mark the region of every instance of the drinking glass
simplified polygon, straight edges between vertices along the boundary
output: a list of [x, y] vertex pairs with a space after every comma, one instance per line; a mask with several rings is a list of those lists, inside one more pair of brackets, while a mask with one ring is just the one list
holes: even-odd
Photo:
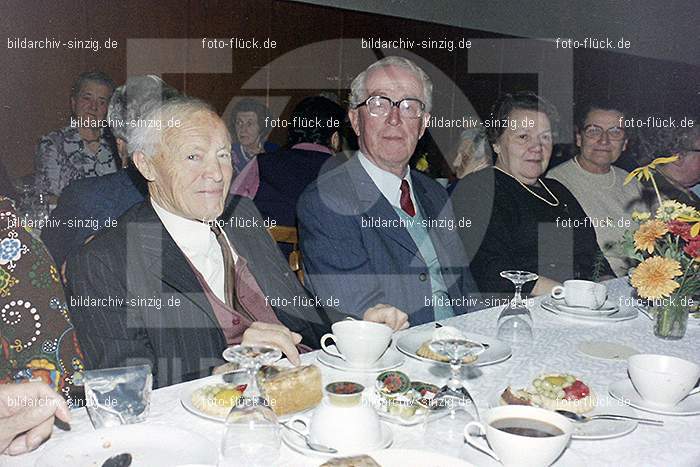
[[430, 349], [435, 352], [448, 358], [451, 370], [451, 375], [446, 385], [441, 388], [433, 399], [433, 403], [437, 404], [448, 405], [451, 413], [457, 409], [472, 410], [475, 416], [474, 419], [479, 419], [478, 409], [474, 400], [467, 389], [462, 382], [460, 375], [464, 357], [476, 356], [484, 351], [485, 347], [480, 343], [458, 338], [450, 338], [432, 341], [429, 345]]
[[465, 459], [468, 455], [469, 450], [466, 446], [464, 435], [464, 430], [467, 423], [475, 420], [472, 414], [462, 405], [456, 405], [451, 409], [447, 415], [439, 417], [426, 417], [423, 425], [424, 429], [422, 440], [426, 449], [457, 458]]
[[508, 279], [515, 285], [515, 292], [513, 297], [499, 315], [497, 324], [498, 328], [497, 335], [499, 339], [508, 341], [513, 343], [528, 342], [532, 340], [533, 336], [532, 327], [533, 323], [531, 314], [526, 302], [521, 296], [522, 286], [526, 283], [540, 278], [537, 274], [525, 271], [513, 270], [508, 270], [500, 272], [500, 276]]
[[248, 377], [248, 384], [244, 393], [228, 414], [218, 462], [218, 467], [230, 467], [243, 465], [257, 467], [265, 467], [276, 464], [280, 453], [281, 437], [279, 421], [266, 400], [261, 395], [257, 382], [257, 373], [262, 365], [270, 365], [282, 357], [281, 351], [271, 347], [237, 345], [226, 349], [223, 355], [227, 361], [238, 363], [241, 367], [246, 369]]

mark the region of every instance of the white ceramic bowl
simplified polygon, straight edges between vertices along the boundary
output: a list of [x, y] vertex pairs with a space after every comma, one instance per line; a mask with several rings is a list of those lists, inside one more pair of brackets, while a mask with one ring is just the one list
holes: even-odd
[[664, 355], [644, 354], [632, 355], [628, 360], [628, 371], [633, 384], [638, 393], [647, 401], [657, 405], [668, 406], [674, 406], [684, 398], [694, 387], [700, 377], [700, 365], [678, 358]]

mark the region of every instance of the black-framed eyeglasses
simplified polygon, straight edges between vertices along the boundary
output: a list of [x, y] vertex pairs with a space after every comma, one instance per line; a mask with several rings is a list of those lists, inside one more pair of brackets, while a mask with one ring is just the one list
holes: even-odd
[[371, 96], [363, 102], [357, 105], [355, 109], [363, 106], [367, 106], [368, 111], [371, 116], [378, 117], [385, 117], [390, 113], [393, 107], [397, 107], [401, 117], [414, 119], [422, 116], [425, 109], [425, 104], [417, 98], [405, 98], [398, 101], [394, 101], [386, 96]]
[[598, 139], [605, 133], [607, 134], [609, 139], [616, 141], [622, 140], [625, 138], [626, 134], [624, 129], [620, 127], [613, 127], [606, 130], [599, 126], [594, 124], [588, 124], [583, 129], [583, 135], [588, 138], [594, 139]]

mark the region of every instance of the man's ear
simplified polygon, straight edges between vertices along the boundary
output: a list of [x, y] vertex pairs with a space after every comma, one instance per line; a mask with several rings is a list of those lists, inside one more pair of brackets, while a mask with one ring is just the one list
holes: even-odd
[[330, 140], [331, 148], [334, 152], [339, 152], [341, 149], [341, 140], [340, 135], [338, 131], [335, 131], [331, 136]]
[[621, 152], [624, 152], [627, 148], [627, 146], [629, 139], [625, 139], [624, 142]]
[[430, 117], [430, 113], [425, 113], [422, 117], [422, 123], [420, 132], [419, 136], [419, 140], [423, 135], [424, 133], [426, 128], [427, 128]]
[[116, 144], [119, 156], [121, 160], [122, 164], [121, 163], [122, 168], [128, 167], [128, 157], [127, 142], [121, 138], [116, 138]]
[[357, 109], [352, 109], [348, 111], [348, 116], [352, 127], [354, 131], [357, 136], [360, 136], [359, 125], [359, 110]]
[[155, 174], [155, 170], [152, 163], [151, 159], [142, 152], [140, 151], [135, 151], [133, 155], [133, 161], [135, 165], [141, 174], [148, 182], [152, 182], [156, 180]]

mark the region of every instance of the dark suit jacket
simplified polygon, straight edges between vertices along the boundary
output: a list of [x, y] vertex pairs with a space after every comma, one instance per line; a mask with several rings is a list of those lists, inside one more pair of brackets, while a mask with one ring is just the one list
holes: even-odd
[[41, 238], [57, 264], [60, 267], [69, 255], [76, 254], [87, 238], [114, 221], [131, 207], [144, 200], [146, 190], [145, 183], [134, 167], [103, 176], [83, 178], [72, 182], [62, 192], [56, 207], [51, 214], [51, 222], [42, 230]]
[[[121, 217], [116, 228], [103, 231], [83, 248], [74, 261], [69, 261], [70, 274], [71, 316], [86, 357], [88, 368], [103, 368], [148, 363], [152, 365], [156, 388], [208, 375], [212, 367], [222, 363], [221, 354], [227, 344], [213, 311], [186, 258], [162, 224], [150, 203], [146, 201], [134, 207]], [[292, 330], [301, 333], [305, 344], [317, 349], [320, 336], [329, 329], [330, 321], [343, 317], [332, 312], [331, 317], [319, 307], [294, 305], [294, 297], [308, 297], [262, 224], [262, 219], [250, 200], [234, 196], [228, 211], [239, 220], [238, 226], [246, 221], [252, 227], [238, 227], [229, 219], [224, 228], [236, 252], [247, 259], [249, 268], [265, 295], [286, 305], [273, 307], [280, 321]], [[84, 301], [99, 298], [101, 303]]]
[[[324, 300], [338, 299], [340, 311], [357, 316], [365, 309], [380, 303], [392, 305], [409, 314], [411, 325], [434, 321], [429, 271], [409, 232], [403, 227], [377, 228], [369, 225], [374, 219], [398, 223], [399, 217], [392, 206], [381, 193], [355, 156], [342, 165], [320, 176], [301, 196], [297, 211], [302, 252], [306, 274], [305, 284]], [[414, 170], [411, 174], [415, 195], [428, 223], [428, 230], [442, 268], [450, 299], [476, 299], [477, 289], [468, 267], [468, 261], [456, 231], [452, 209], [446, 191], [433, 180]], [[457, 300], [454, 310], [456, 314], [465, 313], [470, 307]]]
[[257, 156], [259, 171], [259, 187], [253, 201], [263, 217], [276, 220], [278, 225], [296, 226], [296, 205], [301, 194], [308, 185], [317, 178], [322, 166], [330, 158], [331, 154], [319, 151], [296, 149], [281, 149], [274, 153], [264, 154]]

